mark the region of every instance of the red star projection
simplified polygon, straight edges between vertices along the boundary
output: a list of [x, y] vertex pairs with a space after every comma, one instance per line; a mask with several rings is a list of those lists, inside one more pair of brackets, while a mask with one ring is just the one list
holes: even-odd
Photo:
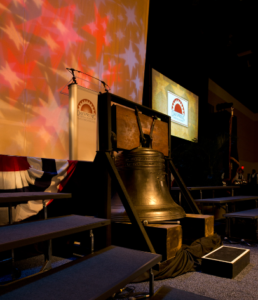
[[9, 88], [9, 94], [10, 104], [12, 105], [18, 100], [19, 96], [25, 88], [31, 90], [35, 90], [34, 83], [33, 83], [31, 74], [35, 66], [35, 62], [30, 62], [26, 64], [20, 63], [15, 55], [9, 50], [7, 56], [8, 60], [5, 63], [0, 70], [0, 75], [1, 81], [3, 85]]
[[108, 69], [105, 73], [104, 71], [103, 77], [106, 82], [109, 86], [110, 87], [112, 87], [115, 82], [121, 82], [121, 77], [119, 76], [120, 72], [121, 63], [117, 65], [112, 65], [111, 61], [109, 61], [108, 65]]
[[0, 150], [2, 154], [60, 158], [66, 159], [68, 155], [69, 143], [69, 97], [59, 93], [71, 79], [71, 75], [65, 68], [73, 68], [88, 74], [77, 73], [78, 77], [88, 80], [77, 82], [87, 88], [103, 92], [103, 88], [98, 80], [94, 80], [91, 76], [104, 80], [110, 87], [113, 94], [141, 103], [142, 99], [142, 86], [144, 71], [149, 0], [132, 0], [128, 1], [114, 0], [0, 0], [0, 7], [0, 140]]
[[106, 36], [107, 27], [108, 23], [108, 16], [101, 18], [101, 17], [97, 8], [95, 4], [94, 3], [95, 18], [95, 22], [93, 22], [82, 27], [84, 30], [92, 35], [96, 38], [96, 59], [98, 59], [102, 49], [103, 45], [109, 45], [108, 39]]
[[71, 50], [71, 46], [77, 44], [75, 43], [86, 41], [78, 35], [77, 30], [74, 26], [74, 22], [76, 7], [74, 4], [63, 7], [59, 7], [55, 8], [48, 1], [44, 1], [41, 8], [42, 12], [41, 15], [25, 23], [25, 30], [32, 33], [43, 40], [45, 45], [47, 45], [52, 53], [51, 58], [51, 68], [57, 68], [64, 54]]

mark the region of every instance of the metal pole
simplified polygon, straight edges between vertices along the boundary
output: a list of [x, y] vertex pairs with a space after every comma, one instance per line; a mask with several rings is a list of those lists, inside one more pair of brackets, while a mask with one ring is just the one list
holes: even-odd
[[90, 230], [91, 245], [91, 253], [95, 252], [94, 251], [94, 237], [93, 230]]
[[258, 219], [256, 219], [256, 237], [258, 240]]
[[73, 84], [75, 83], [69, 85], [69, 159], [73, 160], [77, 160], [78, 153], [78, 149], [77, 128], [77, 84]]
[[[15, 273], [14, 258], [14, 249], [11, 249], [11, 253], [12, 265], [12, 278], [15, 279], [16, 277]], [[9, 219], [9, 223], [10, 225], [13, 224], [12, 208], [12, 203], [10, 203], [8, 207]]]
[[230, 122], [229, 127], [230, 125], [229, 132], [229, 180], [231, 180], [231, 175], [232, 177], [231, 170], [231, 146], [232, 130], [232, 122], [234, 111], [233, 113], [234, 109], [235, 108], [231, 107], [231, 113]]
[[47, 217], [47, 209], [45, 200], [42, 200], [44, 213], [44, 218], [46, 221]]
[[9, 223], [10, 225], [13, 224], [12, 213], [12, 203], [10, 203], [8, 208], [9, 218]]
[[[41, 271], [45, 271], [50, 269], [52, 268], [51, 264], [52, 256], [52, 240], [48, 240], [50, 241], [47, 241], [47, 250], [44, 250], [45, 254], [44, 252], [45, 261], [43, 266], [41, 270]], [[47, 217], [47, 208], [46, 201], [48, 200], [42, 200], [44, 213], [44, 218], [46, 221]]]
[[154, 275], [152, 269], [152, 267], [149, 271], [150, 278], [149, 281], [149, 292], [150, 298], [154, 293]]

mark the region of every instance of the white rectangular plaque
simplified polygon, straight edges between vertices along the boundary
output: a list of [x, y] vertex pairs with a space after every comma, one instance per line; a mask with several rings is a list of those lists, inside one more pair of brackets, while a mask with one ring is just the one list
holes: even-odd
[[183, 126], [188, 127], [188, 100], [185, 99], [169, 91], [168, 92], [168, 114], [171, 118], [171, 122], [174, 122]]

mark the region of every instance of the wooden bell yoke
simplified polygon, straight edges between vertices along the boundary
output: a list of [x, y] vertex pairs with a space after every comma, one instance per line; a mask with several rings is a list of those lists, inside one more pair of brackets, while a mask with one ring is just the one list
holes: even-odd
[[[114, 182], [119, 196], [132, 224], [141, 234], [150, 252], [155, 253], [155, 250], [143, 225], [139, 218], [122, 180], [111, 156], [112, 151], [131, 150], [140, 146], [146, 147], [146, 146], [163, 153], [171, 171], [182, 193], [191, 212], [196, 214], [200, 212], [197, 206], [176, 169], [171, 159], [171, 120], [170, 116], [164, 114], [120, 97], [109, 93], [103, 93], [98, 96], [99, 141], [99, 150], [96, 156], [95, 160], [100, 188], [98, 192], [99, 205], [99, 217], [111, 219], [111, 178]], [[108, 236], [108, 243], [111, 243], [111, 235], [109, 231]]]

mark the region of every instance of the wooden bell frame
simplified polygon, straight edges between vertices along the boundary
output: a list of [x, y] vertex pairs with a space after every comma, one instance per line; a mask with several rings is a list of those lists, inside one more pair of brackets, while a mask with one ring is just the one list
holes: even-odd
[[[200, 212], [197, 206], [176, 169], [171, 159], [171, 119], [169, 116], [118, 96], [108, 93], [103, 93], [98, 96], [99, 143], [99, 150], [96, 155], [95, 162], [98, 174], [99, 189], [98, 194], [98, 201], [101, 202], [99, 208], [99, 217], [111, 219], [111, 178], [116, 183], [117, 191], [132, 224], [140, 233], [146, 244], [150, 252], [155, 253], [154, 248], [144, 227], [138, 216], [135, 208], [124, 185], [111, 156], [112, 151], [130, 150], [139, 146], [143, 138], [142, 134], [147, 135], [152, 135], [152, 149], [157, 150], [163, 153], [173, 175], [191, 212], [196, 214]], [[108, 229], [107, 236], [107, 243], [111, 244], [111, 228]], [[154, 119], [156, 120], [154, 128], [152, 128], [154, 123]], [[140, 120], [140, 125], [136, 120]]]

